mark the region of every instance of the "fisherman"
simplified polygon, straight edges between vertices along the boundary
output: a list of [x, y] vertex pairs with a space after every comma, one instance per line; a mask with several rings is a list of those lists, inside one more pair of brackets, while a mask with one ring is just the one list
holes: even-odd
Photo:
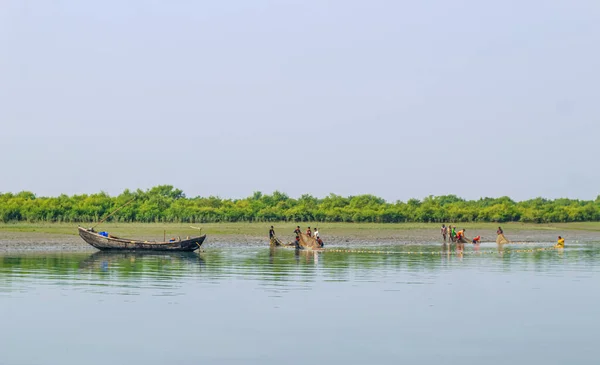
[[481, 239], [481, 238], [479, 235], [477, 236], [474, 238], [473, 238], [472, 242], [475, 246], [475, 244], [479, 244]]
[[295, 240], [295, 247], [296, 249], [300, 249], [300, 240], [299, 235], [296, 235]]
[[270, 239], [273, 239], [275, 237], [275, 233], [274, 228], [272, 225], [269, 231], [269, 235]]
[[318, 229], [319, 228], [315, 227], [314, 236], [318, 241], [320, 237], [319, 234]]
[[464, 234], [466, 230], [467, 229], [461, 229], [463, 230], [459, 230], [456, 235], [457, 249], [464, 250], [464, 243], [460, 241], [464, 238]]
[[312, 237], [311, 227], [309, 226], [306, 231], [306, 235], [310, 237]]
[[504, 234], [503, 233], [503, 231], [501, 227], [498, 227], [497, 234], [498, 235]]
[[298, 235], [302, 232], [301, 231], [300, 226], [297, 226], [297, 227], [294, 231], [295, 234]]
[[560, 236], [558, 236], [558, 240], [556, 246], [555, 244], [554, 248], [564, 248], [565, 242], [564, 238], [563, 238]]
[[321, 238], [319, 237], [318, 236], [317, 241], [318, 243], [321, 248], [325, 245], [324, 244]]
[[447, 233], [447, 228], [444, 223], [443, 225], [442, 223], [441, 232], [443, 238], [443, 242], [446, 243]]
[[457, 236], [456, 230], [456, 226], [453, 226], [451, 230], [451, 235], [452, 241], [454, 241], [456, 236]]

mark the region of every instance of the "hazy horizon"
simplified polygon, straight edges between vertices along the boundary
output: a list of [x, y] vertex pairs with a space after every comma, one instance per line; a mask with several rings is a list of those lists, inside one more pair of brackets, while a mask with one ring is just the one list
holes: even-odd
[[315, 196], [372, 194], [391, 201], [451, 194], [468, 199], [507, 196], [518, 201], [539, 197], [594, 200], [600, 193], [600, 172], [596, 167], [596, 140], [600, 130], [600, 106], [597, 102], [600, 56], [600, 3], [593, 1], [441, 1], [420, 2], [336, 0], [324, 2], [271, 1], [191, 2], [108, 1], [92, 3], [69, 0], [54, 2], [9, 0], [0, 5], [0, 109], [1, 171], [0, 192], [30, 191], [40, 196], [105, 192], [115, 196], [127, 188], [134, 190], [167, 184], [183, 190], [187, 196], [219, 196], [223, 198], [244, 198], [257, 191], [269, 194], [277, 190], [296, 198], [305, 193]]

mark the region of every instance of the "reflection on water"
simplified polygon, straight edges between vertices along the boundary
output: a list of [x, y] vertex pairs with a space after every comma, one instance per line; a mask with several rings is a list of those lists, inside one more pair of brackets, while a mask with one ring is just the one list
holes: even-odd
[[384, 283], [389, 276], [395, 277], [400, 273], [410, 276], [422, 276], [434, 278], [448, 271], [475, 270], [515, 272], [536, 272], [541, 275], [556, 276], [558, 270], [589, 272], [598, 270], [597, 262], [600, 255], [600, 250], [596, 244], [579, 244], [564, 250], [529, 252], [518, 252], [516, 248], [509, 253], [496, 250], [492, 244], [475, 250], [465, 250], [464, 256], [437, 246], [421, 246], [383, 247], [376, 251], [367, 249], [356, 252], [296, 251], [292, 249], [275, 248], [214, 249], [199, 253], [149, 253], [129, 252], [59, 253], [21, 253], [0, 255], [0, 293], [7, 294], [14, 290], [23, 291], [33, 282], [40, 285], [61, 285], [66, 287], [89, 286], [106, 287], [103, 293], [111, 294], [111, 287], [129, 287], [141, 290], [156, 288], [177, 288], [187, 281], [212, 283], [227, 279], [260, 281], [262, 287], [274, 286], [291, 290], [302, 286], [289, 284], [319, 281], [353, 281], [372, 280]]
[[[51, 364], [108, 363], [142, 362], [146, 364], [211, 362], [216, 363], [396, 363], [400, 360], [424, 363], [504, 363], [508, 361], [555, 363], [593, 363], [593, 354], [586, 355], [600, 322], [595, 303], [599, 302], [600, 245], [594, 242], [571, 244], [567, 249], [529, 252], [497, 252], [495, 245], [482, 245], [476, 253], [470, 245], [463, 256], [434, 245], [377, 247], [378, 253], [315, 252], [265, 248], [209, 249], [201, 253], [6, 253], [0, 256], [0, 283], [1, 343], [5, 345], [0, 364]], [[308, 352], [291, 352], [301, 338], [304, 346], [315, 346]], [[30, 342], [36, 343], [40, 351], [29, 352]], [[99, 335], [103, 341], [89, 340]], [[146, 346], [151, 341], [162, 346]]]

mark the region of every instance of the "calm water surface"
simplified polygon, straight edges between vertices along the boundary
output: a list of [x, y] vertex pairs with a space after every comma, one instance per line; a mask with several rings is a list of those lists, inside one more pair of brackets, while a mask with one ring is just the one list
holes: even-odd
[[[401, 252], [396, 254], [304, 252], [282, 249], [274, 251], [264, 247], [211, 249], [199, 254], [24, 253], [0, 253], [0, 364], [308, 364], [566, 364], [596, 364], [600, 324], [600, 242], [580, 242], [558, 251], [496, 253], [493, 244], [482, 248], [486, 254], [440, 255], [438, 245], [378, 247]], [[436, 251], [428, 255], [406, 254], [412, 251]]]

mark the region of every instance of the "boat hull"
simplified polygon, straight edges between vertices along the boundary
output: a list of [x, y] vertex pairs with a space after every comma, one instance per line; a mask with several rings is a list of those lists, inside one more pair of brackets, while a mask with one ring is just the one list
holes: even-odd
[[79, 228], [79, 235], [85, 242], [100, 250], [111, 251], [159, 251], [182, 252], [191, 252], [199, 249], [206, 237], [205, 235], [184, 240], [172, 242], [151, 242], [112, 237], [106, 237], [101, 235], [96, 232], [80, 227]]

